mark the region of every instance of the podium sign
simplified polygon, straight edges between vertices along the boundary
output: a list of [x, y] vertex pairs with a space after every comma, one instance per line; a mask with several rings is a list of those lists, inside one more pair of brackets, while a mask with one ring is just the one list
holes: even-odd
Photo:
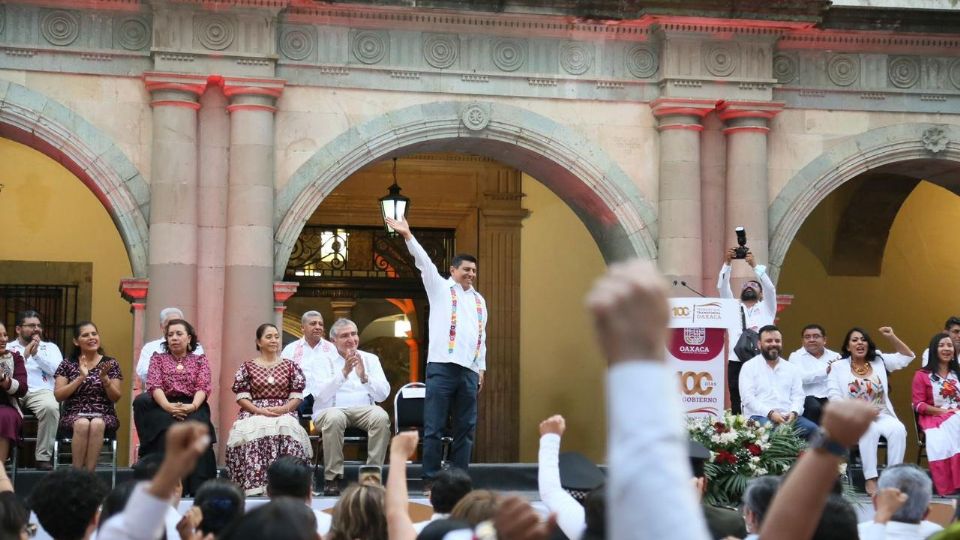
[[668, 366], [675, 369], [678, 375], [683, 410], [689, 416], [722, 416], [725, 407], [726, 395], [727, 329], [740, 324], [738, 316], [738, 302], [732, 299], [706, 298], [670, 298], [671, 315], [669, 324], [670, 330], [666, 357]]

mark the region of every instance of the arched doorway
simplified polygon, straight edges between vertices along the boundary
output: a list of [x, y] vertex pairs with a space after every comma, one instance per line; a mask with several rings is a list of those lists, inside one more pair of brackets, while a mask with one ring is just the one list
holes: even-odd
[[[36, 91], [8, 81], [0, 80], [0, 163], [4, 163], [5, 175], [0, 200], [4, 207], [1, 230], [16, 232], [7, 240], [21, 249], [6, 251], [2, 263], [8, 267], [3, 281], [19, 286], [52, 286], [64, 290], [64, 315], [72, 319], [92, 319], [97, 323], [109, 354], [117, 357], [125, 374], [132, 372], [133, 336], [129, 304], [116, 292], [121, 277], [147, 277], [147, 268], [149, 187], [137, 169], [111, 139], [74, 111]], [[116, 408], [122, 425], [129, 425], [129, 397], [125, 395]], [[7, 308], [14, 312], [38, 300], [25, 298], [20, 290]], [[66, 322], [55, 337], [68, 354], [71, 347], [68, 326]], [[127, 455], [128, 437], [124, 431], [120, 436], [120, 455]], [[6, 312], [2, 314], [9, 323], [16, 314]], [[69, 298], [75, 289], [75, 301]]]
[[[519, 330], [520, 298], [519, 272], [509, 269], [509, 265], [494, 265], [495, 270], [491, 270], [491, 257], [484, 255], [494, 243], [498, 243], [497, 251], [503, 246], [503, 238], [512, 235], [517, 243], [515, 252], [501, 251], [500, 261], [509, 258], [519, 259], [519, 221], [524, 211], [519, 204], [526, 190], [521, 190], [521, 175], [523, 186], [530, 182], [538, 185], [539, 176], [523, 174], [530, 170], [548, 171], [554, 169], [553, 183], [543, 179], [541, 183], [551, 189], [537, 190], [540, 200], [550, 199], [560, 204], [568, 213], [563, 219], [571, 218], [584, 233], [580, 240], [588, 239], [589, 249], [596, 253], [598, 269], [585, 261], [591, 260], [589, 254], [584, 254], [580, 261], [581, 254], [564, 251], [566, 247], [580, 246], [574, 243], [551, 245], [553, 250], [542, 264], [556, 264], [555, 260], [584, 269], [595, 270], [585, 281], [589, 282], [602, 267], [597, 230], [607, 231], [598, 236], [604, 239], [608, 248], [604, 254], [608, 260], [620, 256], [635, 255], [639, 252], [644, 256], [651, 256], [645, 243], [651, 233], [645, 225], [637, 230], [631, 238], [640, 245], [632, 245], [627, 241], [630, 237], [618, 234], [625, 230], [623, 222], [615, 222], [617, 213], [629, 215], [634, 219], [643, 211], [650, 210], [645, 205], [631, 206], [623, 203], [624, 198], [620, 197], [620, 205], [614, 208], [605, 208], [597, 191], [610, 190], [615, 183], [611, 178], [624, 180], [630, 197], [636, 197], [636, 190], [613, 163], [606, 163], [607, 169], [602, 169], [589, 162], [580, 162], [578, 170], [589, 169], [594, 172], [605, 170], [607, 175], [600, 179], [594, 179], [600, 184], [586, 184], [572, 176], [569, 170], [561, 170], [561, 166], [543, 156], [538, 158], [522, 172], [510, 163], [511, 159], [519, 159], [517, 154], [523, 153], [526, 159], [532, 159], [529, 150], [511, 146], [503, 141], [489, 141], [480, 136], [463, 135], [461, 140], [455, 135], [453, 139], [422, 143], [407, 148], [408, 153], [425, 148], [432, 148], [431, 143], [444, 151], [456, 150], [457, 159], [489, 161], [493, 158], [495, 165], [503, 170], [493, 175], [493, 181], [480, 187], [475, 186], [464, 188], [474, 196], [479, 195], [484, 202], [463, 203], [455, 197], [447, 197], [431, 213], [426, 226], [457, 231], [457, 251], [479, 252], [482, 260], [480, 274], [481, 289], [488, 298], [488, 305], [494, 306], [498, 313], [491, 313], [488, 343], [488, 357], [495, 357], [505, 362], [497, 366], [498, 375], [487, 380], [493, 383], [487, 396], [481, 396], [481, 423], [477, 440], [491, 443], [487, 454], [483, 448], [478, 448], [478, 459], [490, 461], [515, 461], [518, 457], [518, 433], [526, 427], [519, 425], [521, 409], [525, 410], [527, 415], [541, 415], [539, 408], [522, 404], [519, 398], [521, 370], [518, 366], [520, 342]], [[367, 220], [378, 227], [381, 221], [374, 201], [386, 191], [388, 182], [375, 188], [367, 189], [368, 193], [348, 195], [341, 193], [346, 184], [337, 184], [320, 200], [318, 214], [338, 199], [352, 202], [343, 208], [353, 209], [355, 200], [367, 200]], [[504, 223], [516, 219], [516, 230], [509, 231], [489, 243], [485, 243], [485, 238], [493, 239], [494, 235], [483, 235], [484, 226], [489, 224], [504, 229], [511, 227]], [[601, 438], [589, 431], [590, 441], [585, 450], [599, 458], [603, 455]], [[388, 160], [380, 160], [351, 175], [351, 183], [355, 176], [367, 174], [370, 169], [389, 167]], [[564, 161], [578, 158], [577, 152], [592, 150], [587, 141], [581, 141], [577, 151], [572, 150], [564, 156]], [[575, 359], [575, 369], [584, 369], [593, 359], [589, 353]], [[415, 154], [404, 154], [399, 151], [391, 151], [384, 156], [405, 155], [405, 159], [423, 160], [426, 154], [419, 152]], [[558, 365], [567, 359], [554, 357], [554, 365], [537, 364], [537, 368], [548, 372], [552, 369], [562, 369]], [[598, 383], [598, 388], [592, 388], [572, 400], [588, 399], [589, 395], [598, 396], [603, 385]], [[448, 174], [450, 180], [446, 186], [459, 186], [469, 184], [454, 174]], [[574, 310], [579, 314], [581, 293], [574, 293], [576, 306], [563, 305], [563, 310]], [[534, 446], [536, 442], [524, 441], [524, 455], [526, 459], [535, 459], [535, 455], [527, 446]], [[588, 424], [592, 427], [600, 425], [595, 410], [583, 424]], [[491, 279], [500, 279], [492, 289], [502, 296], [491, 301], [492, 290], [482, 288], [491, 286]], [[501, 344], [504, 349], [498, 353], [490, 354], [490, 341]], [[318, 166], [312, 160], [303, 166], [317, 172], [329, 170]], [[317, 195], [314, 191], [321, 183], [309, 185], [308, 191], [301, 198]], [[408, 192], [408, 181], [401, 178], [404, 192], [416, 200], [423, 200]], [[282, 249], [283, 224], [278, 232], [278, 250]], [[327, 218], [325, 224], [335, 229], [337, 219]], [[291, 212], [303, 211], [297, 205], [305, 203], [298, 202], [290, 205]], [[295, 298], [288, 302], [288, 309], [296, 311]], [[557, 231], [545, 228], [541, 234], [550, 235]], [[316, 215], [311, 215], [310, 228], [315, 219], [324, 220]], [[426, 313], [418, 313], [418, 319], [425, 321]], [[538, 331], [544, 331], [542, 325], [532, 325]], [[296, 280], [295, 276], [287, 275], [284, 280]], [[278, 252], [278, 265], [281, 258], [287, 256]], [[452, 119], [457, 123], [462, 122], [458, 116]], [[529, 136], [534, 137], [537, 133], [531, 129]], [[603, 154], [598, 154], [597, 160], [602, 162]], [[504, 279], [503, 275], [512, 275], [517, 277]], [[460, 151], [461, 142], [468, 150]], [[282, 194], [279, 200], [281, 204], [286, 200]], [[558, 330], [566, 335], [572, 335], [566, 330]], [[490, 204], [491, 200], [496, 201], [495, 209]], [[463, 240], [472, 237], [464, 247]], [[585, 404], [584, 410], [591, 409], [590, 404]], [[584, 205], [584, 201], [591, 202], [594, 206]], [[530, 375], [537, 375], [541, 372], [535, 370]], [[578, 197], [573, 203], [568, 197]], [[299, 253], [301, 249], [295, 248], [292, 252]], [[584, 212], [588, 212], [588, 219], [584, 219]], [[458, 132], [469, 132], [461, 127]], [[414, 202], [414, 214], [418, 207]], [[447, 216], [447, 221], [438, 213]], [[569, 191], [576, 186], [576, 192]], [[427, 192], [437, 190], [431, 187]], [[504, 380], [508, 373], [510, 380]], [[551, 402], [558, 402], [549, 396]], [[564, 290], [561, 285], [557, 290]], [[294, 184], [294, 179], [288, 185]]]
[[[775, 203], [786, 202], [796, 186], [806, 186], [792, 202], [791, 214], [782, 214], [771, 244], [771, 253], [781, 253], [778, 289], [793, 294], [792, 307], [781, 316], [787, 351], [798, 348], [801, 328], [808, 323], [819, 323], [827, 329], [828, 348], [839, 351], [845, 331], [857, 325], [869, 330], [880, 348], [890, 349], [876, 329], [889, 324], [919, 356], [933, 334], [939, 331], [948, 317], [957, 314], [960, 297], [952, 283], [960, 267], [960, 255], [954, 247], [952, 231], [960, 215], [960, 148], [956, 148], [956, 128], [926, 125], [900, 125], [868, 132], [836, 147], [801, 171], [788, 185]], [[910, 381], [921, 362], [917, 361], [891, 376], [891, 396], [900, 418], [911, 430]], [[788, 246], [783, 243], [788, 230], [796, 227]], [[909, 448], [907, 457], [912, 460], [914, 449]], [[811, 176], [820, 167], [822, 174]]]

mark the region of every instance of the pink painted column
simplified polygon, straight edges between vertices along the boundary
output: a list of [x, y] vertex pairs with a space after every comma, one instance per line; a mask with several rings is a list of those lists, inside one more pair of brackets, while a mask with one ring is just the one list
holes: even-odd
[[235, 372], [243, 362], [256, 356], [255, 331], [260, 324], [274, 321], [274, 300], [273, 293], [274, 275], [273, 260], [274, 234], [273, 223], [274, 201], [274, 119], [276, 99], [281, 95], [284, 83], [275, 79], [250, 79], [224, 78], [224, 93], [230, 102], [225, 109], [230, 114], [229, 177], [228, 185], [223, 320], [223, 347], [220, 362], [219, 444], [222, 449], [238, 411], [231, 388]]
[[[726, 126], [723, 131], [727, 138], [726, 197], [726, 237], [730, 246], [736, 245], [734, 230], [737, 226], [745, 226], [749, 246], [759, 264], [768, 264], [769, 233], [768, 212], [769, 201], [767, 136], [771, 119], [784, 108], [782, 103], [764, 102], [723, 102], [717, 109]], [[737, 277], [749, 276], [749, 268], [745, 265], [734, 265]]]
[[[131, 365], [134, 369], [144, 343], [145, 317], [145, 311], [150, 282], [148, 278], [125, 278], [120, 281], [119, 289], [122, 297], [131, 304], [131, 311], [133, 315], [133, 347]], [[133, 418], [131, 410], [129, 430], [130, 437], [129, 452], [129, 463], [134, 463], [136, 459], [136, 451], [138, 440], [138, 436], [133, 424]], [[131, 399], [138, 394], [139, 379], [132, 372], [128, 379], [130, 383], [130, 391], [129, 395]]]
[[[211, 410], [211, 419], [214, 426], [219, 426], [220, 383], [223, 335], [224, 295], [229, 159], [230, 118], [226, 109], [228, 102], [218, 84], [219, 79], [211, 79], [208, 89], [200, 99], [201, 108], [199, 114], [199, 199], [201, 203], [198, 214], [197, 293], [197, 318], [195, 322], [199, 339], [203, 345], [211, 370], [213, 389], [208, 399]], [[218, 433], [219, 437], [225, 438], [228, 433]]]
[[278, 281], [274, 283], [274, 308], [275, 316], [274, 323], [281, 332], [282, 336], [283, 328], [283, 319], [286, 308], [285, 302], [296, 293], [299, 286], [299, 282], [290, 282]]
[[[703, 129], [701, 119], [715, 107], [715, 102], [711, 100], [672, 98], [656, 99], [652, 104], [652, 112], [657, 117], [660, 136], [660, 152], [658, 232], [658, 262], [661, 270], [669, 281], [684, 281], [695, 289], [700, 285], [702, 276], [701, 179], [700, 133]], [[673, 289], [675, 294], [681, 296], [692, 294], [684, 288], [678, 287]]]
[[147, 328], [154, 329], [159, 326], [159, 310], [168, 306], [179, 306], [188, 320], [195, 320], [197, 303], [197, 211], [198, 207], [197, 172], [197, 112], [200, 106], [198, 100], [206, 85], [206, 80], [197, 76], [162, 73], [145, 73], [144, 78], [146, 87], [151, 94], [152, 124], [151, 174], [150, 181], [149, 274], [151, 281], [151, 305], [146, 314]]

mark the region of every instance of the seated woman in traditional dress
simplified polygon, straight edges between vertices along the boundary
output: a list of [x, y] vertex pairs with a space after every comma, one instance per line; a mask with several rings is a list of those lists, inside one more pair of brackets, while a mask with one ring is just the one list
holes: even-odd
[[267, 482], [266, 475], [269, 465], [280, 456], [289, 455], [307, 460], [313, 455], [308, 435], [299, 423], [296, 411], [302, 399], [305, 386], [304, 374], [299, 366], [280, 357], [281, 339], [278, 329], [273, 324], [263, 324], [256, 330], [256, 343], [259, 356], [242, 364], [236, 374], [233, 386], [241, 410], [230, 432], [226, 452], [226, 463], [232, 479], [249, 495], [263, 494]]
[[896, 416], [889, 394], [887, 371], [894, 371], [903, 368], [911, 362], [916, 355], [894, 333], [891, 327], [880, 327], [880, 331], [896, 349], [895, 353], [881, 353], [865, 330], [856, 327], [847, 332], [841, 352], [841, 359], [834, 364], [828, 377], [829, 400], [858, 399], [866, 401], [874, 406], [877, 416], [859, 442], [859, 449], [867, 493], [872, 495], [876, 492], [878, 475], [877, 468], [879, 439], [882, 435], [887, 441], [887, 466], [902, 463], [906, 446], [906, 429]]
[[122, 374], [117, 360], [104, 355], [97, 326], [88, 320], [75, 325], [73, 342], [75, 347], [71, 355], [61, 363], [55, 374], [55, 398], [64, 404], [57, 437], [72, 437], [71, 451], [73, 467], [91, 470], [95, 469], [105, 437], [114, 437], [119, 424], [114, 405], [121, 397]]
[[26, 370], [24, 360], [19, 353], [6, 348], [9, 341], [5, 325], [0, 322], [0, 468], [9, 456], [11, 446], [18, 443], [20, 436], [22, 421], [22, 417], [17, 398], [25, 395], [28, 388]]
[[[215, 434], [210, 419], [210, 410], [207, 399], [211, 391], [211, 370], [204, 354], [196, 354], [197, 336], [191, 324], [181, 319], [175, 319], [168, 323], [164, 342], [160, 352], [154, 353], [150, 360], [145, 387], [152, 400], [141, 400], [140, 405], [134, 408], [134, 420], [140, 440], [139, 457], [163, 451], [166, 431], [173, 423], [185, 420], [195, 420], [210, 426], [210, 435], [215, 443]], [[211, 445], [201, 457], [193, 473], [184, 480], [183, 491], [185, 496], [193, 496], [203, 482], [216, 477], [216, 461]]]
[[948, 333], [939, 333], [932, 338], [928, 349], [929, 358], [927, 364], [919, 369], [914, 377], [912, 385], [912, 401], [914, 410], [918, 415], [919, 427], [924, 431], [930, 471], [937, 493], [944, 497], [960, 490], [960, 415], [955, 414], [960, 408], [960, 366], [957, 359], [957, 352]]

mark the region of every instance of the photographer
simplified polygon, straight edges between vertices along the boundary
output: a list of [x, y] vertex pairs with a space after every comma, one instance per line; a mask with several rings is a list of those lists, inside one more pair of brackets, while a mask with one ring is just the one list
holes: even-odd
[[745, 328], [757, 332], [761, 327], [774, 324], [777, 310], [775, 286], [767, 274], [765, 266], [756, 264], [753, 254], [746, 246], [746, 236], [742, 228], [738, 228], [737, 232], [739, 248], [729, 248], [725, 255], [725, 260], [719, 274], [717, 288], [721, 298], [734, 298], [730, 285], [731, 265], [734, 259], [743, 259], [754, 271], [756, 278], [747, 281], [742, 285], [740, 296], [741, 311], [740, 324], [728, 329], [729, 343], [728, 381], [732, 413], [741, 414], [741, 403], [739, 389], [739, 374], [743, 363], [751, 358], [738, 358], [735, 348]]

